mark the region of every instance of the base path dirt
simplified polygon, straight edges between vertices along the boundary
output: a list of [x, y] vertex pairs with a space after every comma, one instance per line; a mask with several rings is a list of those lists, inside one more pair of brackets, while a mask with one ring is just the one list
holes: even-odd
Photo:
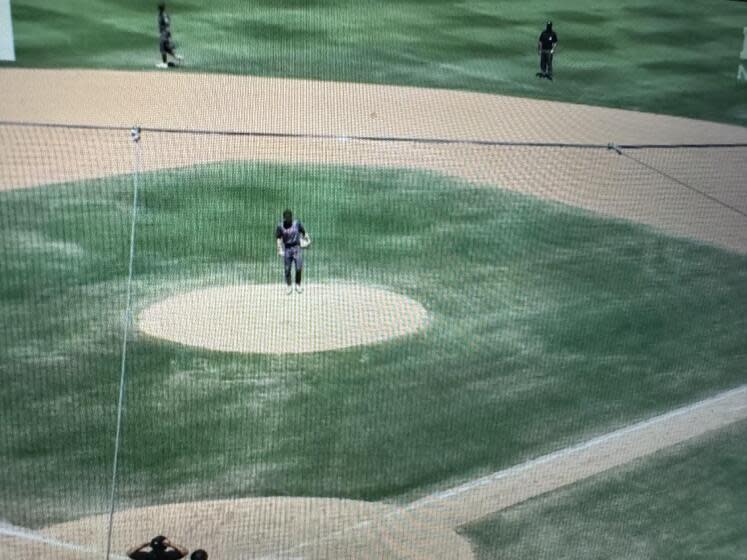
[[[415, 559], [440, 558], [466, 559], [472, 557], [469, 543], [453, 531], [424, 515], [404, 512], [385, 504], [323, 498], [256, 498], [250, 499], [210, 501], [135, 509], [115, 514], [111, 549], [120, 554], [135, 544], [148, 541], [159, 532], [192, 549], [203, 547], [212, 557], [225, 559], [296, 558], [374, 559], [378, 558]], [[50, 539], [77, 543], [87, 549], [106, 550], [108, 515], [101, 515], [51, 527], [42, 533]]]

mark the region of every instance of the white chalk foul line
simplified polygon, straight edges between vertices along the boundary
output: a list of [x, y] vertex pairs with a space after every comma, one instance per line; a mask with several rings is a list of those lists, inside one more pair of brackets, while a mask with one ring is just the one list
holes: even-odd
[[468, 482], [450, 489], [432, 494], [410, 504], [406, 510], [429, 511], [440, 517], [444, 515], [447, 525], [457, 527], [537, 496], [703, 434], [747, 418], [747, 384], [737, 388], [584, 442]]
[[[545, 493], [584, 479], [609, 469], [747, 418], [747, 384], [739, 387], [583, 442], [422, 498], [394, 512], [364, 520], [351, 527], [336, 531], [314, 542], [301, 543], [278, 553], [280, 558], [313, 545], [343, 537], [351, 532], [377, 526], [394, 517], [402, 517], [404, 521], [412, 514], [423, 520], [427, 519], [436, 524], [456, 528]], [[646, 442], [647, 436], [662, 436]]]

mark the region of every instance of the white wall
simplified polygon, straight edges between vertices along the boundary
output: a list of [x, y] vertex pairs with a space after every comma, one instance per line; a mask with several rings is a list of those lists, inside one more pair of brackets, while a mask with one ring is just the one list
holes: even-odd
[[14, 61], [15, 59], [14, 41], [12, 27], [10, 4], [10, 0], [0, 0], [0, 60], [7, 60]]

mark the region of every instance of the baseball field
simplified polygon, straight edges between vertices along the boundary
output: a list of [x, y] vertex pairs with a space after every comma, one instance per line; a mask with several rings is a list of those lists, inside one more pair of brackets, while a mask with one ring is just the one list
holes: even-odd
[[[747, 86], [734, 80], [747, 12], [745, 3], [701, 0], [668, 9], [648, 0], [607, 6], [576, 0], [556, 9], [546, 2], [257, 3], [169, 2], [182, 67], [156, 71], [158, 46], [153, 3], [78, 1], [60, 7], [29, 1], [12, 3], [18, 62], [0, 67], [0, 377], [3, 383], [0, 430], [0, 548], [18, 558], [119, 558], [127, 548], [159, 533], [220, 558], [739, 558], [747, 546], [747, 452], [747, 127]], [[286, 295], [273, 233], [285, 207], [290, 207], [311, 233], [302, 294]], [[536, 79], [536, 36], [550, 17], [560, 37], [554, 82]]]

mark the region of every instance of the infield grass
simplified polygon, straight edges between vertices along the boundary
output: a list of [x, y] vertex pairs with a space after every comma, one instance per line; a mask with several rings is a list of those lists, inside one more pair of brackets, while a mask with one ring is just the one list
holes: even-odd
[[[503, 190], [474, 186], [435, 174], [392, 169], [229, 163], [147, 174], [142, 177], [133, 288], [136, 312], [165, 296], [203, 286], [281, 282], [281, 267], [274, 253], [273, 229], [286, 205], [293, 208], [315, 238], [315, 247], [307, 252], [308, 282], [356, 282], [383, 286], [421, 302], [432, 316], [428, 330], [378, 345], [307, 355], [264, 356], [209, 352], [135, 335], [128, 349], [128, 377], [117, 507], [224, 497], [288, 495], [403, 501], [534, 457], [746, 382], [747, 258], [693, 242], [671, 238], [647, 228]], [[5, 266], [0, 287], [1, 456], [0, 487], [3, 515], [15, 524], [34, 526], [107, 510], [121, 354], [130, 228], [131, 178], [125, 177], [0, 193], [0, 260]]]
[[[169, 3], [177, 49], [186, 56], [186, 71], [231, 73], [290, 78], [394, 84], [470, 90], [671, 114], [747, 125], [747, 81], [737, 81], [747, 15], [747, 3], [723, 0], [690, 0], [686, 2], [569, 0], [561, 3], [545, 0], [499, 1], [379, 0], [372, 2], [262, 0], [249, 3], [236, 0], [177, 0]], [[153, 70], [159, 59], [155, 3], [150, 0], [110, 0], [104, 4], [91, 0], [68, 0], [56, 4], [43, 0], [14, 0], [12, 9], [18, 62], [1, 66], [99, 68]], [[560, 41], [555, 61], [556, 81], [537, 80], [536, 42], [547, 18], [554, 20]]]
[[588, 560], [602, 558], [613, 560], [737, 560], [743, 558], [747, 545], [747, 455], [744, 451], [747, 438], [747, 423], [745, 421], [658, 454], [517, 506], [466, 528], [461, 533], [472, 539], [478, 559], [500, 558], [548, 560]]

